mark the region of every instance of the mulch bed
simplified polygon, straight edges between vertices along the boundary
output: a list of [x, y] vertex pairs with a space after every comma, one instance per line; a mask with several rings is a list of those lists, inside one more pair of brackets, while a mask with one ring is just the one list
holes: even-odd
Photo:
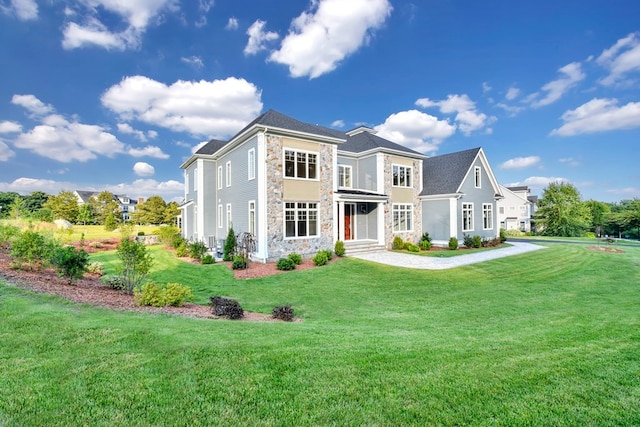
[[625, 252], [621, 249], [616, 248], [608, 246], [589, 246], [585, 248], [588, 250], [603, 252], [612, 253], [623, 253]]

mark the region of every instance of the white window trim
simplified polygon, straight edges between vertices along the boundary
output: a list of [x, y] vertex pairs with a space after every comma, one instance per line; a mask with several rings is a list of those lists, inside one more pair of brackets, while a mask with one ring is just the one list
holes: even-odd
[[[283, 178], [290, 180], [313, 181], [319, 181], [319, 177], [320, 167], [319, 163], [320, 159], [320, 155], [319, 152], [286, 147], [284, 147], [282, 152]], [[312, 154], [316, 156], [316, 178], [302, 178], [295, 176], [286, 176], [286, 161], [285, 156], [287, 151], [293, 152], [296, 158], [294, 162], [294, 175], [297, 175], [297, 156], [298, 153], [304, 153], [308, 155]], [[307, 165], [308, 163], [308, 156], [307, 158]]]
[[223, 206], [224, 205], [220, 204], [218, 206], [218, 228], [223, 228], [223, 214], [224, 216]]
[[230, 187], [231, 185], [231, 161], [227, 161], [226, 164], [226, 187]]
[[223, 185], [223, 168], [221, 164], [218, 168], [217, 176], [218, 180], [217, 187], [218, 189], [222, 189]]
[[197, 166], [195, 169], [194, 167], [194, 171], [193, 173], [194, 177], [193, 182], [193, 190], [194, 192], [198, 190], [197, 186], [198, 178], [198, 174], [197, 176], [198, 170]]
[[[248, 203], [248, 231], [254, 236], [256, 235], [257, 225], [256, 227], [257, 222], [256, 213], [256, 204], [255, 200], [249, 200]], [[252, 222], [251, 215], [253, 212], [253, 220]]]
[[[313, 239], [320, 237], [320, 216], [319, 201], [288, 201], [283, 204], [283, 230], [284, 240], [290, 240]], [[307, 232], [309, 229], [308, 223], [310, 210], [309, 208], [309, 204], [315, 204], [317, 208], [313, 209], [316, 213], [316, 235], [298, 236], [286, 236], [286, 214], [287, 210], [286, 203], [295, 203], [294, 213], [295, 211], [295, 229], [297, 235], [298, 227], [298, 203], [305, 203], [307, 207], [306, 206], [307, 218]]]
[[475, 188], [481, 188], [481, 175], [482, 175], [480, 166], [475, 166], [474, 169], [474, 182]]
[[227, 228], [227, 232], [232, 226], [232, 207], [231, 203], [227, 203], [226, 208], [226, 216]]
[[185, 196], [185, 200], [189, 191], [189, 174], [187, 170], [186, 169], [184, 173], [185, 185], [184, 190]]
[[[494, 224], [493, 205], [489, 203], [484, 203], [483, 206], [483, 230], [492, 230], [494, 227], [493, 222]], [[490, 214], [490, 226], [486, 228], [486, 213], [489, 212]]]
[[[349, 188], [349, 189], [353, 188], [353, 170], [352, 166], [348, 165], [338, 165], [338, 187], [341, 188]], [[341, 185], [340, 180], [340, 170], [343, 169], [346, 171], [348, 170], [349, 180], [349, 184], [351, 185], [345, 186], [346, 185]]]
[[[463, 203], [462, 206], [462, 213], [461, 217], [462, 223], [462, 230], [463, 232], [467, 232], [474, 231], [474, 204], [472, 203]], [[466, 229], [465, 228], [465, 205], [467, 205], [470, 207], [469, 211], [471, 216], [470, 217], [470, 227], [472, 228]]]
[[256, 163], [256, 155], [255, 148], [251, 148], [248, 152], [247, 156], [248, 170], [248, 180], [252, 180], [255, 179]]
[[[391, 177], [392, 187], [397, 188], [413, 188], [413, 168], [414, 167], [400, 164], [392, 164], [392, 170]], [[398, 172], [400, 172], [400, 168], [401, 168], [405, 169], [405, 173], [407, 177], [408, 177], [410, 181], [409, 185], [399, 185], [394, 184], [394, 168], [398, 168]], [[399, 179], [398, 182], [400, 181]]]
[[[413, 232], [414, 228], [414, 208], [413, 204], [403, 203], [392, 203], [392, 228], [394, 233], [404, 233]], [[399, 216], [401, 212], [408, 216], [406, 217], [405, 224], [408, 222], [406, 220], [410, 221], [410, 227], [404, 230], [396, 229], [394, 215], [397, 211]]]

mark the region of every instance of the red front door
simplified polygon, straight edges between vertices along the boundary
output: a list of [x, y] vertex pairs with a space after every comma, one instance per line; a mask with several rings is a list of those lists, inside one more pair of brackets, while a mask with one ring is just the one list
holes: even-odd
[[354, 238], [354, 234], [352, 230], [352, 223], [353, 215], [355, 210], [355, 206], [351, 204], [345, 204], [344, 211], [344, 226], [345, 240], [351, 240]]

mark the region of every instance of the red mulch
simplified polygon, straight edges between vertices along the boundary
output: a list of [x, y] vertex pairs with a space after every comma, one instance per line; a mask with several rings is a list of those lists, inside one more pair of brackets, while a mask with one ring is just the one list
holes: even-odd
[[593, 251], [605, 252], [610, 253], [624, 253], [624, 251], [620, 249], [611, 247], [609, 246], [589, 246], [585, 248]]

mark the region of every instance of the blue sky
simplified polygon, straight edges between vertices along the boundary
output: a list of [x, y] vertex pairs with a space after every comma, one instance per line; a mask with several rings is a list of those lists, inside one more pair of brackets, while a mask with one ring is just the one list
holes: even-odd
[[181, 200], [183, 180], [179, 166], [204, 140], [228, 138], [259, 114], [271, 108], [306, 122], [347, 130], [365, 123], [385, 137], [432, 156], [482, 145], [500, 184], [529, 186], [536, 195], [551, 181], [565, 180], [577, 186], [583, 198], [611, 202], [640, 197], [640, 2], [634, 0], [491, 1], [433, 0], [414, 1], [362, 0], [73, 0], [0, 0], [0, 191], [59, 193], [60, 189], [106, 190], [135, 197], [163, 196], [166, 200]]

